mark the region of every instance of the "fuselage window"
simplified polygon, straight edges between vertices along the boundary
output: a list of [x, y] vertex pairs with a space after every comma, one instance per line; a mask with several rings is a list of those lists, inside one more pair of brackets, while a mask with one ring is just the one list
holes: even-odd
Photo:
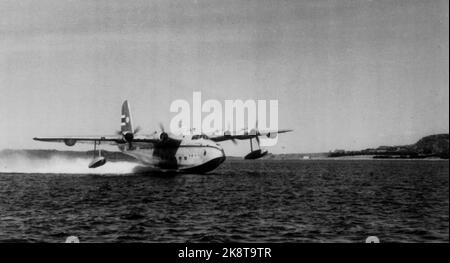
[[184, 156], [184, 160], [187, 160], [187, 156]]
[[203, 155], [206, 156], [206, 151], [205, 149]]

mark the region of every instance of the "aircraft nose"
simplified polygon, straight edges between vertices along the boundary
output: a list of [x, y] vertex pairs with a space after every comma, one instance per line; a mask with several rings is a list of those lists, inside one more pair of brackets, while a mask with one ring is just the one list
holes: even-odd
[[221, 149], [221, 154], [222, 154], [220, 158], [220, 164], [224, 162], [226, 160], [226, 156], [223, 149]]
[[225, 153], [222, 147], [218, 147], [219, 152], [220, 150], [219, 157], [220, 163], [223, 163], [225, 161], [226, 157]]

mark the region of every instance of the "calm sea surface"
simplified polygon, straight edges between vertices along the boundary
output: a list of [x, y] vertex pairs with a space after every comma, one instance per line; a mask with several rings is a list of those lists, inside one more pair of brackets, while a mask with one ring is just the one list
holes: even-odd
[[332, 160], [278, 161], [265, 160], [261, 161], [227, 161], [213, 173], [206, 175], [186, 174], [180, 175], [138, 174], [115, 175], [0, 173], [0, 242], [63, 242], [68, 235], [77, 235], [82, 242], [314, 242], [364, 242], [367, 236], [375, 235], [383, 242], [449, 242], [449, 161]]

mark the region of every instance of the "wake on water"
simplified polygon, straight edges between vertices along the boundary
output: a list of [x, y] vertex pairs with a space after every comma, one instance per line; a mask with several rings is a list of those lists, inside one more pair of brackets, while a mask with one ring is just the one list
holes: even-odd
[[40, 158], [27, 156], [26, 154], [13, 154], [15, 155], [6, 156], [0, 158], [0, 173], [35, 173], [78, 174], [128, 174], [133, 173], [136, 169], [140, 167], [139, 164], [125, 161], [109, 162], [102, 166], [94, 169], [88, 168], [88, 164], [92, 161], [88, 158], [81, 158], [79, 157], [73, 158], [61, 156], [53, 156], [46, 158]]

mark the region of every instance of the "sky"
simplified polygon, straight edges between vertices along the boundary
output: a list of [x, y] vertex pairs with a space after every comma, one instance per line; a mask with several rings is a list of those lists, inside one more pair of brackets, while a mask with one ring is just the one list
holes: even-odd
[[[64, 146], [33, 141], [34, 136], [87, 135], [109, 135], [120, 129], [120, 109], [122, 101], [126, 99], [131, 103], [134, 123], [148, 133], [158, 129], [158, 122], [168, 127], [175, 114], [169, 111], [171, 102], [178, 99], [192, 101], [193, 91], [201, 91], [203, 100], [212, 99], [223, 101], [229, 99], [278, 100], [279, 127], [295, 130], [280, 137], [277, 145], [269, 149], [272, 153], [321, 152], [337, 149], [360, 149], [382, 145], [411, 144], [426, 135], [449, 132], [449, 8], [447, 0], [379, 0], [375, 1], [361, 0], [312, 0], [298, 1], [260, 0], [238, 1], [206, 0], [122, 1], [118, 0], [96, 1], [44, 0], [37, 1], [2, 0], [0, 6], [0, 149], [15, 148], [70, 149]], [[248, 152], [248, 142], [223, 144], [228, 155], [240, 155]]]

